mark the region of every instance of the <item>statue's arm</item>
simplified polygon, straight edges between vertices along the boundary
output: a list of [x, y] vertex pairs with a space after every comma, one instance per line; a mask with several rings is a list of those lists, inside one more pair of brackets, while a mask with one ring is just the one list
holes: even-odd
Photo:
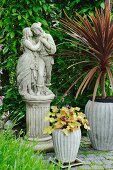
[[49, 43], [45, 38], [42, 38], [40, 39], [44, 46], [49, 50], [51, 49], [50, 41]]
[[42, 38], [41, 42], [44, 44], [48, 51], [48, 53], [53, 54], [56, 52], [56, 46], [54, 41], [51, 35], [49, 34], [47, 34], [47, 40], [44, 38]]
[[40, 47], [41, 43], [40, 42], [35, 45], [34, 45], [28, 40], [24, 40], [23, 42], [24, 46], [31, 50], [32, 51], [38, 51]]
[[56, 46], [54, 41], [51, 35], [49, 33], [48, 35], [48, 42], [50, 42], [50, 47], [51, 45], [50, 52], [48, 53], [53, 54], [56, 52]]

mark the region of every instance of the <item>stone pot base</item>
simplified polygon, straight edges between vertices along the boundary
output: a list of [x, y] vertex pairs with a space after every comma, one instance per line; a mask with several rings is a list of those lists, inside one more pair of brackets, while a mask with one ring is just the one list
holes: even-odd
[[48, 160], [58, 166], [61, 166], [59, 167], [63, 169], [64, 168], [69, 168], [82, 165], [84, 164], [80, 159], [76, 158], [77, 159], [73, 162], [68, 163], [70, 162], [67, 163], [62, 163], [64, 164], [58, 163], [60, 162], [56, 159], [51, 158]]
[[44, 141], [40, 142], [42, 141], [38, 142], [38, 144], [34, 147], [34, 151], [44, 151], [48, 152], [49, 151], [53, 151], [54, 150], [53, 147], [53, 141], [51, 140], [47, 140], [49, 141]]

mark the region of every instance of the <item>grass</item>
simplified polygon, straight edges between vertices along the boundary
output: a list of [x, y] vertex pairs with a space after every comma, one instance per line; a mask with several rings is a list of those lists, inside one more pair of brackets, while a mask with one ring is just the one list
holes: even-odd
[[7, 130], [9, 131], [4, 131], [0, 132], [0, 170], [59, 170], [59, 167], [53, 166], [55, 165], [51, 164], [47, 161], [45, 162], [42, 154], [40, 153], [34, 153], [33, 148], [33, 146], [29, 146], [29, 142], [26, 140], [21, 139], [20, 136], [17, 140], [15, 137], [11, 132], [11, 131]]

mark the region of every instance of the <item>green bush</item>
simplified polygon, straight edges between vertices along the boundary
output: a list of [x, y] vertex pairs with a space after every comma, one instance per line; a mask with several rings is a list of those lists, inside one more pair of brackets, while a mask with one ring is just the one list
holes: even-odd
[[[3, 90], [1, 94], [5, 96], [4, 103], [1, 112], [9, 110], [11, 114], [12, 118], [16, 118], [22, 121], [21, 119], [24, 118], [25, 112], [25, 104], [22, 100], [18, 92], [16, 80], [16, 69], [17, 61], [21, 54], [20, 49], [20, 43], [22, 36], [22, 29], [26, 27], [31, 26], [32, 23], [37, 22], [42, 22], [43, 27], [45, 31], [49, 31], [53, 37], [57, 45], [57, 53], [72, 51], [76, 51], [75, 46], [68, 42], [68, 38], [62, 31], [61, 27], [58, 25], [54, 29], [52, 22], [54, 21], [58, 23], [59, 18], [64, 16], [63, 9], [69, 14], [69, 16], [73, 17], [74, 11], [79, 11], [80, 15], [87, 14], [93, 12], [95, 7], [100, 8], [103, 4], [103, 0], [96, 1], [92, 1], [86, 0], [87, 1], [79, 0], [69, 0], [61, 1], [55, 0], [56, 3], [49, 3], [53, 0], [32, 0], [34, 1], [26, 0], [1, 0], [0, 3], [0, 44], [3, 44], [3, 48], [1, 56], [1, 61], [0, 68], [3, 68], [2, 83]], [[84, 107], [84, 103], [86, 103], [87, 99], [86, 97], [90, 94], [90, 90], [76, 101], [75, 101], [74, 97], [77, 87], [75, 85], [66, 98], [64, 102], [62, 102], [61, 98], [64, 93], [68, 88], [76, 77], [76, 70], [77, 72], [82, 68], [76, 67], [76, 69], [72, 68], [67, 70], [68, 66], [73, 63], [73, 58], [69, 59], [70, 58], [57, 56], [55, 59], [55, 65], [53, 66], [52, 79], [52, 89], [56, 95], [56, 97], [52, 104], [65, 105], [63, 104], [78, 105], [82, 108]]]
[[26, 141], [20, 138], [16, 139], [15, 138], [10, 131], [1, 132], [0, 133], [0, 170], [58, 170], [59, 168], [54, 166], [54, 165], [49, 163], [49, 161], [46, 161], [45, 163], [43, 155], [40, 153], [34, 153], [33, 148], [33, 146], [30, 146], [29, 142], [26, 139]]
[[23, 102], [22, 101], [21, 97], [18, 92], [16, 80], [16, 69], [17, 61], [21, 54], [20, 47], [20, 43], [22, 36], [22, 32], [23, 28], [31, 26], [32, 23], [36, 22], [40, 22], [43, 24], [43, 28], [48, 31], [50, 30], [48, 30], [51, 25], [51, 19], [54, 14], [54, 6], [51, 4], [46, 4], [46, 0], [36, 0], [31, 2], [30, 0], [21, 0], [20, 2], [13, 0], [12, 1], [8, 0], [2, 0], [4, 1], [0, 1], [0, 19], [1, 17], [0, 24], [0, 44], [3, 44], [3, 49], [1, 55], [1, 62], [0, 66], [3, 70], [2, 81], [2, 85], [3, 89], [1, 94], [5, 96], [3, 107], [2, 106], [2, 111], [7, 111], [8, 109], [11, 114], [12, 118], [16, 118], [20, 120], [24, 117], [25, 113], [25, 103]]

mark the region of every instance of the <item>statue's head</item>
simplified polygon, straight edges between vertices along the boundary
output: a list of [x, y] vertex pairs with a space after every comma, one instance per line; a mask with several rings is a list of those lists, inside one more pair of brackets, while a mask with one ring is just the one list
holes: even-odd
[[28, 38], [33, 36], [32, 33], [31, 28], [29, 27], [27, 27], [23, 29], [23, 37], [27, 39], [28, 39]]
[[41, 35], [43, 33], [43, 29], [41, 27], [41, 23], [39, 22], [37, 23], [33, 23], [31, 27], [31, 29], [35, 35]]

